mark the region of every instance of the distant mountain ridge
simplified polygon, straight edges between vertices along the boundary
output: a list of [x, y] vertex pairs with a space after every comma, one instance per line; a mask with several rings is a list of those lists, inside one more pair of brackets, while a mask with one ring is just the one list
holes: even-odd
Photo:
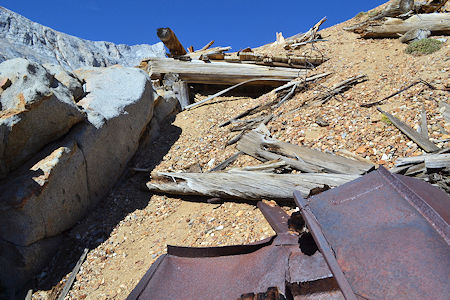
[[123, 44], [115, 44], [110, 42], [100, 41], [92, 41], [86, 40], [57, 31], [30, 20], [12, 11], [0, 6], [0, 62], [10, 59], [20, 57], [42, 64], [47, 63], [58, 64], [66, 69], [71, 70], [87, 66], [104, 67], [116, 64], [120, 64], [124, 66], [138, 66], [142, 58], [149, 57], [165, 57], [165, 51], [164, 46], [161, 42], [153, 45], [143, 44], [130, 46]]

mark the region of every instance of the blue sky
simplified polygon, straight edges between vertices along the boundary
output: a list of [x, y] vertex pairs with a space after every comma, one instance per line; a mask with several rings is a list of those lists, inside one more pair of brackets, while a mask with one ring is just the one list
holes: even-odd
[[107, 41], [132, 45], [144, 43], [152, 44], [159, 41], [156, 35], [156, 27], [171, 27], [185, 47], [193, 45], [196, 50], [214, 38], [216, 46], [230, 46], [236, 51], [242, 48], [259, 46], [275, 41], [275, 32], [280, 31], [287, 37], [307, 30], [325, 15], [329, 18], [322, 27], [328, 27], [351, 18], [359, 12], [369, 10], [385, 2], [381, 0], [360, 0], [340, 1], [334, 0], [298, 1], [247, 1], [243, 0], [213, 1], [196, 1], [108, 0], [27, 0], [2, 0], [1, 5], [34, 21], [60, 31], [86, 39]]

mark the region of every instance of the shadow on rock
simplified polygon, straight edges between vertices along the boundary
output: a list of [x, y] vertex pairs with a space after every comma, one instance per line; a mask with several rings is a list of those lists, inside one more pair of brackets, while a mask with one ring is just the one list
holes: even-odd
[[[73, 228], [65, 232], [60, 248], [46, 268], [34, 278], [30, 288], [34, 290], [52, 290], [51, 298], [56, 297], [63, 287], [65, 282], [61, 282], [72, 270], [83, 252], [84, 248], [93, 249], [106, 240], [114, 229], [127, 215], [136, 210], [145, 208], [150, 200], [151, 194], [146, 190], [145, 185], [149, 178], [149, 172], [131, 172], [128, 167], [109, 194], [81, 221]], [[162, 160], [164, 156], [178, 139], [181, 133], [181, 129], [171, 124], [172, 119], [167, 119], [160, 127], [160, 135], [148, 142], [143, 144], [127, 166], [132, 167], [147, 168], [152, 171]]]

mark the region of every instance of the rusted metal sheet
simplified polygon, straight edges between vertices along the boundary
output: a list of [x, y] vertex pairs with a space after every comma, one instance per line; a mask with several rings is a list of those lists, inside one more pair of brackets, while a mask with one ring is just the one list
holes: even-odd
[[199, 248], [192, 248], [168, 246], [168, 253], [158, 258], [132, 292], [127, 299], [285, 299], [284, 296], [295, 290], [299, 296], [306, 296], [298, 299], [308, 299], [307, 295], [314, 294], [316, 286], [300, 289], [299, 284], [324, 280], [331, 282], [329, 290], [324, 283], [320, 288], [322, 299], [335, 299], [343, 296], [333, 285], [334, 279], [321, 254], [317, 252], [311, 256], [303, 254], [300, 250], [298, 233], [290, 232], [288, 225], [289, 216], [278, 206], [272, 207], [259, 201], [258, 205], [277, 235], [254, 244], [221, 247]]
[[376, 171], [372, 172], [354, 181], [304, 200], [298, 192], [293, 195], [316, 242], [346, 298], [381, 299], [447, 299], [450, 294], [450, 260], [449, 229], [450, 199], [446, 193], [420, 180], [392, 173], [381, 167]]

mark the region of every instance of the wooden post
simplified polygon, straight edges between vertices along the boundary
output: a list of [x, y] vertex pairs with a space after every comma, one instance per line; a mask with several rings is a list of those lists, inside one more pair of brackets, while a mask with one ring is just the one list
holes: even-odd
[[169, 28], [158, 28], [157, 30], [157, 34], [160, 39], [165, 45], [169, 50], [171, 55], [173, 57], [185, 55], [187, 53], [186, 51], [178, 39], [173, 31]]
[[189, 93], [189, 88], [187, 83], [183, 81], [177, 81], [173, 83], [173, 90], [177, 96], [177, 98], [180, 104], [180, 106], [182, 110], [190, 104]]

